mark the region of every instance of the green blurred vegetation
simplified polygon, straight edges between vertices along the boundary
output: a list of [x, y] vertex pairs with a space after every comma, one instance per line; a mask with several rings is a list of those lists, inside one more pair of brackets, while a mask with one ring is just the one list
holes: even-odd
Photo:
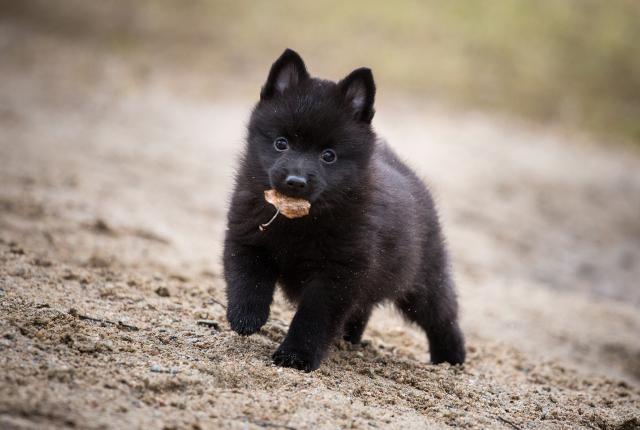
[[155, 68], [171, 65], [193, 73], [203, 73], [211, 77], [209, 85], [224, 88], [230, 81], [243, 82], [255, 94], [255, 82], [261, 82], [270, 64], [286, 46], [298, 50], [307, 61], [312, 74], [338, 79], [356, 66], [369, 65], [385, 91], [397, 92], [465, 108], [504, 111], [539, 121], [552, 121], [611, 135], [640, 143], [640, 0], [502, 0], [460, 1], [414, 0], [398, 2], [376, 1], [232, 1], [154, 0], [89, 2], [82, 0], [57, 1], [55, 7], [43, 0], [11, 6], [14, 15], [29, 20], [52, 33], [101, 42], [110, 49]]

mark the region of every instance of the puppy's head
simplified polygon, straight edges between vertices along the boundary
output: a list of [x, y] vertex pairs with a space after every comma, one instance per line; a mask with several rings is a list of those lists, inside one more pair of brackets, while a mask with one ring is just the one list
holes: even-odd
[[371, 126], [374, 110], [375, 87], [371, 71], [366, 68], [357, 69], [337, 83], [310, 77], [303, 61], [296, 52], [287, 49], [272, 66], [250, 120], [248, 141], [249, 145], [248, 155], [253, 163], [252, 172], [265, 188], [274, 188], [284, 195], [303, 198], [312, 201], [336, 202], [350, 195], [350, 191], [362, 186], [364, 182], [375, 139]]

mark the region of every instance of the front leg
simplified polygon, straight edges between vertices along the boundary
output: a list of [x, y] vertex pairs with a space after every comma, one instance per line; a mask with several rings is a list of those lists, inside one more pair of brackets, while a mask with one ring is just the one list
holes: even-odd
[[225, 243], [224, 256], [224, 271], [227, 288], [227, 318], [232, 329], [241, 335], [250, 335], [258, 331], [266, 322], [268, 318], [275, 287], [277, 272], [273, 263], [264, 249], [240, 244], [228, 239]]
[[318, 368], [331, 342], [337, 335], [351, 306], [351, 301], [345, 291], [337, 285], [319, 280], [315, 280], [309, 283], [303, 292], [298, 309], [292, 321], [288, 332], [284, 340], [273, 356], [275, 365], [291, 367], [308, 372]]

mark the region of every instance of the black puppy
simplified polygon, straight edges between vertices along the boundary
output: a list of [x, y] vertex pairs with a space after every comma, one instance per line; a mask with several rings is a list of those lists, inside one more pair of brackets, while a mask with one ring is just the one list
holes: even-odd
[[[288, 299], [297, 304], [297, 310], [285, 339], [273, 356], [275, 364], [309, 371], [317, 369], [331, 342], [340, 334], [353, 343], [359, 342], [374, 305], [391, 299], [407, 318], [424, 329], [427, 334], [432, 362], [464, 363], [464, 343], [457, 319], [457, 300], [449, 271], [447, 255], [432, 198], [422, 181], [382, 142], [378, 140], [371, 126], [374, 110], [375, 86], [370, 68], [359, 68], [337, 83], [310, 77], [300, 55], [287, 49], [273, 65], [250, 119], [247, 144], [242, 157], [229, 212], [224, 254], [224, 265], [228, 304], [227, 317], [232, 329], [242, 335], [252, 335], [267, 322], [276, 283], [281, 286]], [[272, 188], [287, 196], [303, 198], [311, 202], [310, 215], [294, 219], [279, 216], [263, 232], [257, 227], [272, 218], [276, 209], [264, 200], [264, 191]]]

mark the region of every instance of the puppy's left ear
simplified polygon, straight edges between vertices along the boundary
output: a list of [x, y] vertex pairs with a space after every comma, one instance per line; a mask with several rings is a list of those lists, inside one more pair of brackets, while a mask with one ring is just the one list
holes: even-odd
[[353, 110], [354, 120], [366, 123], [371, 123], [375, 112], [374, 107], [375, 92], [376, 88], [371, 70], [368, 68], [359, 68], [350, 73], [349, 75], [338, 83], [339, 88], [349, 109]]
[[260, 94], [261, 100], [269, 99], [281, 93], [288, 89], [296, 86], [305, 80], [309, 78], [309, 74], [303, 61], [297, 52], [287, 48], [280, 57], [274, 62], [272, 66], [266, 82], [263, 87]]

